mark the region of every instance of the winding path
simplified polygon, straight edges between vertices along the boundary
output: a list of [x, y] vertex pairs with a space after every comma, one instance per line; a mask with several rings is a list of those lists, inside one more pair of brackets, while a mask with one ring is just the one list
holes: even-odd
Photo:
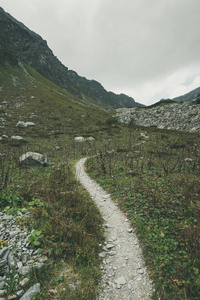
[[94, 181], [87, 175], [84, 169], [84, 164], [87, 158], [82, 158], [76, 165], [76, 174], [77, 178], [88, 191], [98, 207], [103, 217], [104, 221], [105, 233], [107, 242], [102, 247], [102, 251], [99, 255], [103, 257], [102, 274], [102, 280], [101, 285], [104, 290], [100, 289], [99, 300], [149, 300], [153, 290], [152, 282], [149, 278], [142, 255], [142, 251], [139, 245], [138, 240], [134, 231], [130, 226], [130, 222], [122, 212], [118, 208], [107, 193]]

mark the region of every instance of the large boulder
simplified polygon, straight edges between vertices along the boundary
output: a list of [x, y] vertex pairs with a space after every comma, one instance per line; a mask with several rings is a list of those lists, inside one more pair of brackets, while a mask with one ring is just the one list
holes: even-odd
[[22, 155], [19, 159], [20, 159], [20, 163], [23, 164], [31, 166], [46, 166], [50, 165], [50, 161], [48, 157], [45, 155], [39, 153], [33, 152], [27, 152], [27, 153]]

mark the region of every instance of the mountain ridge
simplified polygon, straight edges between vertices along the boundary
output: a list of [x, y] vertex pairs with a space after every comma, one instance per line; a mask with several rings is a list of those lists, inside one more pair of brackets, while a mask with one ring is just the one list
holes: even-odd
[[179, 96], [172, 98], [162, 99], [158, 102], [156, 103], [167, 102], [165, 101], [178, 102], [186, 102], [191, 101], [200, 96], [200, 87], [199, 87], [187, 93], [180, 96]]
[[[110, 108], [131, 107], [143, 107], [144, 105], [136, 102], [133, 98], [123, 94], [118, 95], [112, 92], [107, 92], [100, 83], [94, 80], [89, 80], [84, 77], [79, 76], [75, 71], [69, 69], [63, 64], [59, 60], [53, 53], [53, 51], [48, 47], [47, 43], [41, 36], [27, 28], [24, 24], [20, 22], [0, 8], [0, 50], [1, 58], [0, 65], [12, 63], [11, 64], [15, 65], [20, 61], [30, 66], [45, 77], [74, 95], [82, 98], [84, 94], [92, 98], [99, 103], [105, 105]], [[10, 45], [12, 45], [12, 49], [10, 49]], [[6, 52], [8, 57], [5, 57]], [[5, 62], [2, 60], [6, 58]]]

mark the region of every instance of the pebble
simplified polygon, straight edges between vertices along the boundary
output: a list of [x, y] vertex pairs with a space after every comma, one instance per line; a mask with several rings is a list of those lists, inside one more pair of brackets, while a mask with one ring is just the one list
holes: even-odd
[[[32, 266], [41, 267], [48, 259], [45, 255], [43, 258], [42, 254], [38, 254], [38, 251], [31, 250], [29, 241], [28, 243], [29, 234], [26, 229], [21, 229], [17, 222], [21, 218], [26, 218], [30, 216], [30, 213], [26, 211], [23, 215], [20, 211], [17, 216], [8, 215], [3, 212], [0, 212], [0, 240], [7, 241], [8, 245], [4, 247], [0, 250], [0, 268], [1, 266], [0, 275], [0, 296], [5, 295], [6, 291], [6, 281], [9, 280], [9, 276], [11, 276], [12, 271], [17, 272], [24, 277], [19, 283], [16, 291], [12, 295], [8, 296], [8, 299], [17, 299], [21, 296], [23, 297], [19, 299], [31, 299], [23, 296], [27, 293], [21, 288], [26, 284], [28, 280], [27, 276]], [[35, 286], [31, 287], [30, 291], [38, 293], [39, 291], [39, 282]], [[16, 274], [16, 278], [18, 277]]]
[[126, 281], [123, 276], [115, 280], [115, 283], [119, 285], [122, 285], [126, 284]]
[[110, 248], [116, 247], [112, 244], [108, 244], [106, 245], [107, 249], [112, 249]]

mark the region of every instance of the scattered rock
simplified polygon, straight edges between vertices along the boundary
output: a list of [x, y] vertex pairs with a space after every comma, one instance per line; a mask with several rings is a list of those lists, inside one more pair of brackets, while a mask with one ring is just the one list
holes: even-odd
[[[9, 276], [11, 276], [12, 272], [18, 272], [21, 276], [20, 275], [21, 281], [17, 284], [18, 288], [13, 295], [10, 295], [8, 299], [18, 299], [22, 296], [24, 292], [21, 288], [27, 283], [28, 279], [26, 276], [29, 272], [33, 266], [41, 267], [48, 259], [46, 256], [42, 256], [42, 254], [38, 254], [38, 251], [34, 251], [30, 248], [30, 244], [28, 241], [30, 235], [25, 228], [21, 229], [18, 224], [18, 219], [22, 218], [26, 218], [30, 216], [30, 213], [26, 211], [24, 214], [21, 213], [16, 216], [9, 216], [2, 212], [0, 212], [0, 236], [2, 240], [7, 241], [8, 246], [0, 249], [0, 289], [1, 290], [0, 295], [6, 294], [5, 286], [6, 288], [6, 281], [4, 280], [9, 280]], [[37, 285], [36, 288], [31, 287], [33, 288], [28, 292], [32, 291], [34, 293], [39, 290]], [[27, 293], [20, 299], [31, 299]], [[19, 279], [18, 274], [14, 277]], [[23, 298], [25, 295], [29, 298]]]

